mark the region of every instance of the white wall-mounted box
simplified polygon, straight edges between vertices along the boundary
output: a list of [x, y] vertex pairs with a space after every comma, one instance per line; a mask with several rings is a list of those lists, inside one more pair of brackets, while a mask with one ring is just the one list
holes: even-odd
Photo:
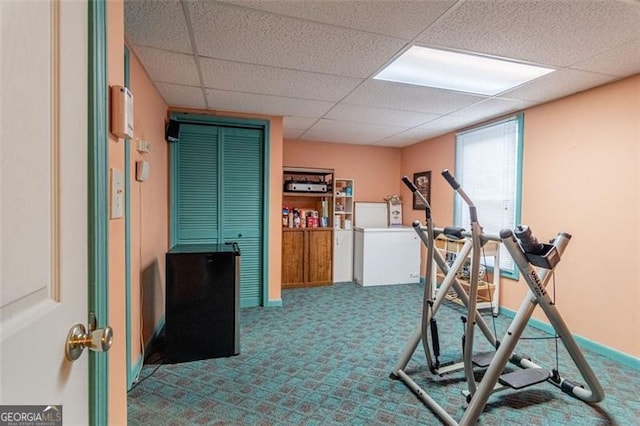
[[133, 114], [134, 110], [133, 105], [133, 95], [126, 87], [120, 86], [111, 86], [111, 133], [120, 138], [133, 138], [134, 132], [134, 118]]

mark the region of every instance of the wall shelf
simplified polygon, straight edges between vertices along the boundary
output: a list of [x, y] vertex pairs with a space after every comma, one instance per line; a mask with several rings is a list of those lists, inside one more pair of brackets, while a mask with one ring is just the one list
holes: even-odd
[[290, 197], [312, 197], [325, 198], [332, 197], [332, 194], [328, 193], [317, 193], [301, 192], [297, 192], [283, 191], [283, 196]]

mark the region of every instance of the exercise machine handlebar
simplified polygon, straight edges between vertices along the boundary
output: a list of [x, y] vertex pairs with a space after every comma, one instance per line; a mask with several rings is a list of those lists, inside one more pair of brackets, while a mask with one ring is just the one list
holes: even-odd
[[403, 184], [404, 183], [412, 193], [415, 193], [417, 190], [417, 188], [413, 182], [412, 182], [406, 175], [402, 177]]
[[460, 185], [455, 178], [449, 171], [450, 170], [446, 169], [441, 172], [441, 173], [444, 178], [445, 178], [452, 188], [457, 192], [460, 187]]
[[429, 203], [422, 193], [420, 193], [414, 183], [413, 183], [406, 175], [402, 177], [402, 181], [413, 194], [423, 203], [425, 207], [425, 212], [426, 218], [428, 221], [431, 217], [431, 209]]
[[453, 175], [449, 171], [447, 168], [440, 173], [450, 185], [461, 197], [464, 201], [469, 207], [470, 218], [471, 223], [478, 222], [477, 211], [476, 207], [468, 195], [464, 191]]
[[[439, 227], [433, 227], [434, 236], [437, 236], [443, 234], [446, 236], [452, 235], [450, 229], [456, 229], [455, 238], [472, 238], [472, 232], [463, 229], [457, 230], [459, 228]], [[480, 238], [483, 244], [488, 241], [492, 241], [500, 243], [502, 242], [501, 236], [494, 234], [488, 234], [483, 232]], [[412, 226], [426, 232], [427, 227], [421, 224], [420, 221], [417, 220], [413, 222]]]

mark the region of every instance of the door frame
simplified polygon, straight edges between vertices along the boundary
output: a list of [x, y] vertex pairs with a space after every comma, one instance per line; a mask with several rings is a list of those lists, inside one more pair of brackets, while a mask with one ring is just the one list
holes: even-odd
[[[108, 157], [107, 110], [108, 101], [107, 84], [107, 29], [106, 0], [88, 0], [88, 7], [88, 128], [88, 284], [88, 303], [89, 311], [95, 313], [99, 327], [104, 327], [109, 323], [108, 312], [108, 221], [107, 215], [108, 207]], [[89, 351], [89, 425], [108, 425], [108, 355]]]
[[[261, 119], [249, 119], [177, 112], [171, 112], [169, 118], [180, 123], [191, 124], [198, 124], [220, 126], [253, 128], [262, 130], [263, 134], [263, 210], [268, 217], [269, 213], [270, 163], [270, 121]], [[170, 158], [169, 162], [170, 166], [169, 174], [170, 188], [169, 195], [170, 205], [169, 246], [171, 247], [176, 244], [177, 236], [177, 225], [176, 221], [177, 207], [175, 200], [175, 194], [177, 190], [177, 181], [174, 171], [176, 167], [176, 143], [170, 143]], [[268, 298], [269, 274], [268, 250], [269, 246], [269, 219], [263, 221], [262, 238], [262, 273], [261, 306], [271, 306]]]
[[[126, 376], [127, 390], [131, 390], [134, 382], [140, 373], [143, 365], [144, 360], [140, 357], [139, 362], [132, 363], [131, 356], [133, 346], [132, 339], [131, 321], [132, 317], [131, 310], [131, 248], [131, 208], [130, 204], [131, 196], [131, 142], [130, 138], [124, 138], [125, 200], [125, 297], [126, 351]], [[130, 73], [130, 49], [125, 44], [124, 49], [124, 86], [131, 90]]]

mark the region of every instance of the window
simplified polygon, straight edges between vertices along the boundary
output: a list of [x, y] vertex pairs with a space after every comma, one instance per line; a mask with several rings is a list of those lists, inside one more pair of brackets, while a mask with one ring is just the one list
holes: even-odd
[[[455, 177], [477, 207], [478, 219], [485, 233], [498, 235], [500, 230], [506, 228], [514, 229], [520, 221], [522, 153], [522, 138], [523, 116], [521, 114], [503, 120], [462, 132], [456, 135], [456, 154]], [[457, 196], [454, 205], [454, 224], [468, 229], [470, 222], [468, 206]], [[503, 275], [517, 278], [517, 271], [513, 261], [503, 246], [500, 255], [500, 267]]]

